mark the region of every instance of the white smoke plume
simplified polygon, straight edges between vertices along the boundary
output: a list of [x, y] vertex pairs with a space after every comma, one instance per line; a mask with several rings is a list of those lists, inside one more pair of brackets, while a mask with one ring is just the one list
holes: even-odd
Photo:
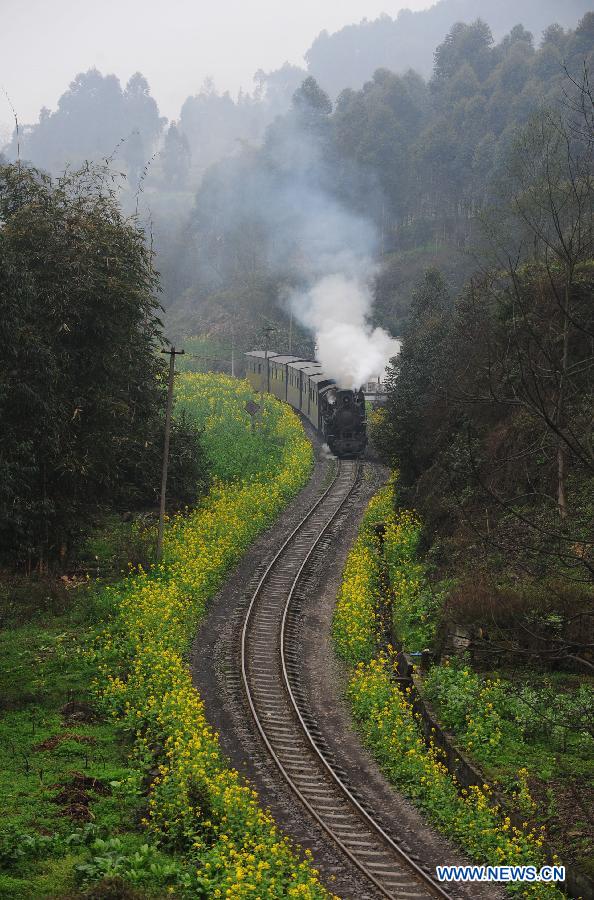
[[358, 388], [373, 377], [382, 376], [389, 360], [399, 352], [399, 342], [380, 328], [375, 328], [370, 324], [373, 302], [372, 286], [377, 270], [378, 234], [371, 217], [350, 209], [328, 186], [329, 174], [318, 147], [294, 122], [275, 146], [276, 162], [281, 161], [284, 176], [281, 187], [277, 182], [273, 190], [258, 189], [274, 234], [275, 256], [270, 262], [281, 271], [289, 263], [299, 287], [290, 292], [288, 299], [293, 315], [314, 334], [323, 371], [343, 388]]
[[368, 284], [351, 275], [337, 273], [324, 276], [306, 291], [292, 296], [291, 301], [292, 308], [303, 324], [315, 333], [318, 350], [318, 358], [325, 374], [334, 379], [341, 387], [356, 389], [372, 378], [382, 375], [389, 360], [397, 354], [401, 344], [381, 328], [372, 328], [368, 320], [372, 304], [372, 295]]
[[[318, 358], [325, 373], [344, 388], [358, 388], [373, 377], [382, 376], [388, 361], [399, 352], [399, 343], [383, 330], [372, 326], [373, 285], [378, 269], [378, 234], [374, 219], [382, 206], [381, 191], [366, 171], [360, 171], [353, 161], [346, 173], [337, 171], [328, 152], [324, 128], [318, 134], [293, 111], [273, 124], [258, 155], [251, 151], [227, 161], [217, 174], [211, 187], [217, 200], [217, 227], [230, 233], [230, 246], [236, 246], [239, 259], [244, 251], [236, 236], [244, 231], [250, 254], [264, 253], [263, 268], [277, 276], [280, 303], [315, 336]], [[218, 286], [217, 265], [203, 266], [200, 278], [211, 277], [210, 290]], [[368, 197], [368, 211], [348, 202], [350, 187], [355, 195]], [[204, 201], [208, 213], [210, 200], [208, 190]], [[217, 177], [221, 188], [217, 195]]]

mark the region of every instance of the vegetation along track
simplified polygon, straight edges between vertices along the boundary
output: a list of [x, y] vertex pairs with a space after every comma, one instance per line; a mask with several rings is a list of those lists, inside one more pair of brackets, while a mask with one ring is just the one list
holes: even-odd
[[372, 812], [364, 808], [354, 789], [346, 783], [346, 776], [329, 752], [320, 729], [308, 713], [305, 697], [299, 685], [299, 661], [295, 638], [298, 627], [300, 601], [304, 596], [308, 576], [325, 550], [325, 538], [349, 499], [358, 480], [360, 463], [338, 461], [332, 482], [286, 540], [263, 574], [248, 606], [241, 634], [241, 666], [243, 685], [251, 712], [266, 748], [290, 787], [317, 823], [366, 877], [379, 896], [415, 900], [422, 898], [448, 896], [397, 844], [374, 819]]

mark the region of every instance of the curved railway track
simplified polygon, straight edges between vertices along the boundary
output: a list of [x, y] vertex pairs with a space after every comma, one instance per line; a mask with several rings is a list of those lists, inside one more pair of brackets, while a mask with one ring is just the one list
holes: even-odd
[[382, 897], [420, 900], [430, 897], [449, 897], [442, 888], [405, 853], [365, 807], [327, 747], [320, 729], [308, 713], [306, 699], [300, 687], [298, 637], [301, 603], [307, 588], [307, 582], [328, 539], [328, 532], [343, 510], [357, 482], [360, 466], [358, 462], [338, 461], [333, 481], [286, 540], [263, 574], [248, 606], [241, 633], [241, 670], [243, 686], [251, 713], [266, 748], [288, 785], [320, 827], [367, 878], [371, 892]]

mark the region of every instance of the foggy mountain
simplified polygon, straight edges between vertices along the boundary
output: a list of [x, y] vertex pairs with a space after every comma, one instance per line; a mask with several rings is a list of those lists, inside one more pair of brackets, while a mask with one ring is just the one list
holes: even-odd
[[395, 19], [385, 15], [375, 20], [352, 24], [333, 34], [323, 31], [315, 40], [305, 55], [308, 71], [331, 96], [337, 96], [345, 87], [360, 88], [380, 66], [399, 73], [411, 68], [427, 77], [432, 73], [434, 50], [455, 22], [469, 23], [481, 17], [490, 27], [496, 42], [519, 23], [533, 33], [537, 42], [546, 27], [555, 22], [565, 28], [573, 28], [584, 14], [594, 8], [591, 0], [491, 0], [440, 0], [427, 10], [415, 12], [403, 9]]
[[[257, 72], [255, 92], [233, 98], [208, 82], [184, 102], [177, 122], [165, 122], [143, 76], [136, 72], [123, 88], [117, 77], [92, 70], [77, 76], [52, 112], [44, 109], [37, 124], [20, 128], [20, 158], [55, 174], [67, 164], [77, 166], [88, 160], [105, 160], [125, 177], [119, 197], [126, 213], [139, 211], [154, 240], [171, 334], [215, 333], [228, 340], [229, 329], [240, 328], [242, 341], [253, 342], [264, 322], [274, 322], [284, 334], [289, 314], [294, 313], [295, 339], [306, 353], [310, 333], [334, 333], [319, 286], [335, 291], [336, 277], [348, 276], [354, 318], [370, 336], [380, 327], [396, 335], [407, 320], [411, 289], [427, 266], [438, 265], [454, 287], [459, 288], [471, 271], [468, 253], [474, 239], [477, 214], [491, 201], [506, 165], [515, 134], [543, 104], [560, 102], [564, 61], [578, 74], [594, 48], [594, 14], [585, 17], [574, 32], [554, 22], [577, 17], [585, 2], [535, 4], [532, 0], [495, 6], [463, 0], [443, 0], [429, 10], [347, 27], [332, 37], [320, 35], [307, 55], [309, 68], [318, 74], [321, 84], [298, 67], [286, 65], [271, 73]], [[514, 25], [497, 42], [488, 20], [500, 31], [508, 21]], [[426, 69], [429, 58], [434, 60], [429, 82], [415, 71]], [[15, 136], [4, 152], [14, 160], [17, 148]], [[359, 260], [353, 270], [345, 273], [345, 259]], [[359, 91], [347, 86], [368, 77]], [[299, 111], [294, 104], [299, 96], [307, 102]]]
[[[401, 11], [395, 20], [386, 15], [376, 20], [349, 25], [331, 35], [323, 30], [305, 54], [306, 68], [286, 64], [275, 71], [256, 71], [253, 93], [241, 92], [235, 99], [227, 92], [219, 93], [209, 79], [182, 104], [175, 129], [167, 129], [167, 120], [161, 116], [146, 79], [138, 72], [123, 87], [115, 75], [104, 75], [95, 69], [77, 75], [61, 97], [55, 110], [42, 109], [37, 123], [20, 123], [20, 158], [55, 174], [67, 164], [76, 166], [89, 159], [97, 160], [115, 156], [134, 191], [147, 163], [151, 163], [143, 179], [177, 191], [195, 188], [208, 166], [227, 155], [237, 153], [243, 143], [258, 144], [275, 116], [287, 112], [293, 93], [309, 73], [334, 98], [345, 88], [359, 88], [380, 67], [399, 73], [411, 68], [428, 78], [431, 73], [435, 48], [456, 21], [469, 23], [480, 17], [488, 24], [496, 42], [519, 23], [532, 33], [537, 44], [544, 29], [554, 22], [571, 29], [592, 6], [591, 0], [503, 0], [495, 5], [491, 0], [441, 0], [429, 9], [421, 12]], [[3, 149], [9, 159], [16, 159], [16, 135]]]

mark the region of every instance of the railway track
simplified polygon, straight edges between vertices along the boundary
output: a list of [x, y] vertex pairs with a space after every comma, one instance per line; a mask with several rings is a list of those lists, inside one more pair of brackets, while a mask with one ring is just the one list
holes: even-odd
[[371, 895], [406, 900], [423, 900], [430, 897], [448, 897], [441, 887], [405, 853], [375, 819], [372, 811], [366, 808], [326, 745], [323, 734], [308, 712], [306, 698], [300, 686], [298, 637], [301, 604], [307, 589], [307, 581], [316, 567], [316, 557], [323, 553], [330, 529], [344, 510], [357, 482], [360, 466], [358, 462], [338, 461], [332, 482], [287, 539], [262, 575], [248, 606], [241, 632], [241, 671], [243, 686], [251, 713], [266, 748], [288, 785], [318, 825], [368, 880]]

